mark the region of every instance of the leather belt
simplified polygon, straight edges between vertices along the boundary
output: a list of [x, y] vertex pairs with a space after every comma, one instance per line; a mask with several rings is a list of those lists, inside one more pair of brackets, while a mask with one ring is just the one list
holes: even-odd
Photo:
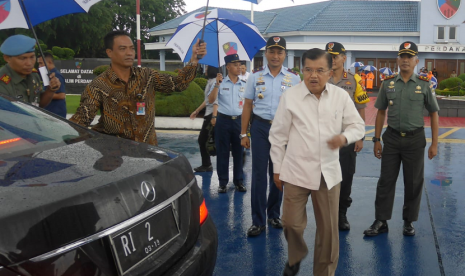
[[217, 116], [222, 117], [234, 120], [242, 118], [241, 117], [241, 115], [235, 116], [231, 116], [220, 113], [217, 114], [219, 115]]
[[424, 130], [424, 127], [421, 127], [414, 130], [413, 131], [401, 132], [389, 126], [387, 128], [391, 131], [401, 136], [401, 137], [412, 136], [418, 133], [419, 133]]
[[273, 120], [269, 120], [263, 119], [263, 118], [259, 116], [254, 114], [253, 116], [253, 120], [256, 120], [270, 124], [274, 123], [273, 122]]

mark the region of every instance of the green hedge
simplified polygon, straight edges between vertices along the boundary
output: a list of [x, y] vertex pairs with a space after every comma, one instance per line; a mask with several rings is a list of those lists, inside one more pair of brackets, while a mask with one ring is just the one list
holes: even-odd
[[460, 75], [459, 74], [458, 78], [462, 79], [463, 82], [465, 82], [465, 73]]
[[178, 93], [174, 93], [170, 95], [163, 95], [157, 92], [155, 105], [156, 111], [156, 116], [161, 116], [180, 117], [189, 116], [204, 100], [204, 92], [196, 82], [192, 82], [186, 90], [182, 92]]
[[448, 96], [464, 96], [465, 94], [465, 90], [456, 91], [452, 90], [451, 91], [447, 90], [441, 90], [437, 89], [435, 91], [437, 95]]
[[442, 90], [446, 89], [453, 91], [458, 91], [463, 82], [463, 80], [457, 77], [453, 78], [449, 78], [444, 80], [439, 83], [439, 89]]
[[94, 67], [93, 74], [97, 76], [98, 76], [109, 68], [109, 65], [101, 65], [99, 66], [95, 68]]
[[198, 84], [202, 90], [205, 90], [205, 88], [207, 84], [208, 80], [207, 80], [203, 78], [196, 78], [195, 77], [194, 82]]
[[170, 71], [157, 71], [162, 74], [166, 74], [177, 77], [178, 75], [178, 73]]

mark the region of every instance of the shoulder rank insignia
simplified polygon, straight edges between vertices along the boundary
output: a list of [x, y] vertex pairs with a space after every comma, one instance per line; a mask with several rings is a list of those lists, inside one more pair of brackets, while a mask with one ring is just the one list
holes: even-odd
[[297, 76], [299, 74], [295, 72], [288, 68], [286, 68], [287, 71]]
[[385, 80], [383, 81], [391, 79], [396, 77], [396, 75], [389, 75], [391, 76], [387, 76], [383, 79]]
[[6, 84], [9, 84], [11, 80], [11, 77], [6, 74], [4, 74], [1, 78], [0, 76], [0, 80]]
[[430, 80], [429, 81], [428, 77], [424, 76], [418, 76], [419, 79], [425, 81], [429, 82]]
[[32, 71], [34, 73], [38, 73], [38, 70], [35, 68], [33, 68]]
[[348, 77], [348, 73], [344, 71], [343, 78], [343, 79], [347, 79]]
[[256, 70], [253, 70], [253, 73], [256, 73], [264, 70], [264, 67], [262, 67]]

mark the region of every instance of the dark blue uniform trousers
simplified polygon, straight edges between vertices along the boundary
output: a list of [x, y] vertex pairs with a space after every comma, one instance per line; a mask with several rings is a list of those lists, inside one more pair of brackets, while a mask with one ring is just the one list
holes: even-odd
[[[270, 154], [270, 149], [271, 145], [268, 139], [271, 126], [271, 124], [257, 120], [253, 120], [251, 127], [251, 136], [252, 142], [251, 146], [252, 154], [252, 174], [251, 197], [252, 217], [253, 225], [260, 226], [266, 225], [266, 211], [269, 219], [280, 217], [280, 209], [283, 195], [275, 185], [273, 178], [273, 166]], [[269, 186], [269, 190], [268, 201], [266, 196], [267, 192], [267, 186]]]
[[234, 167], [233, 172], [233, 179], [234, 185], [238, 185], [239, 183], [243, 183], [243, 161], [242, 156], [243, 150], [240, 139], [241, 117], [239, 116], [234, 120], [229, 118], [218, 116], [216, 125], [215, 126], [215, 142], [217, 153], [217, 172], [220, 186], [226, 186], [229, 181], [229, 153], [232, 149], [233, 163]]

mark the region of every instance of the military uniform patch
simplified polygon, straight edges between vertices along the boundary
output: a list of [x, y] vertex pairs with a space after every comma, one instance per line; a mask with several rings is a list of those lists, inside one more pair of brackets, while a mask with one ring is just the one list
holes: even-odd
[[288, 68], [287, 67], [287, 71], [297, 76], [298, 76], [298, 73], [295, 72]]
[[418, 76], [419, 79], [425, 81], [429, 82], [430, 80], [429, 81], [428, 77], [424, 76]]
[[6, 84], [9, 84], [11, 81], [11, 77], [6, 74], [4, 74], [0, 79], [0, 80]]

